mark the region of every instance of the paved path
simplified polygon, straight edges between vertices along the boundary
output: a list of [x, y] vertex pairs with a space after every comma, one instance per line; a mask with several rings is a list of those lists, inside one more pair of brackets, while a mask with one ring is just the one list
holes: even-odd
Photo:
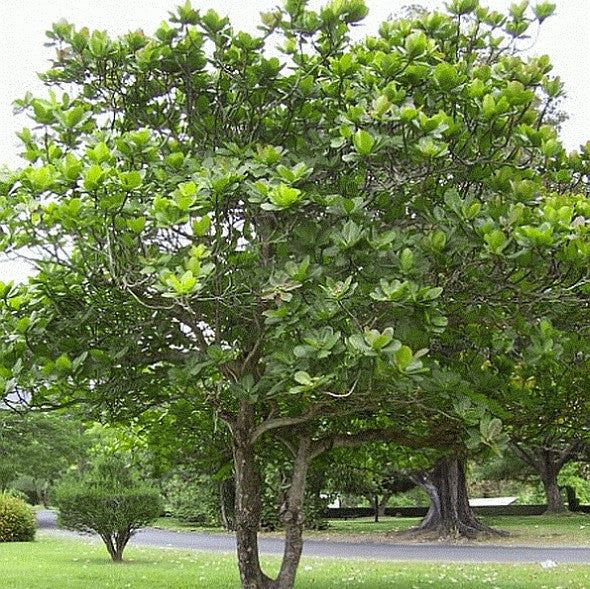
[[[547, 548], [539, 547], [488, 545], [483, 546], [446, 544], [388, 544], [341, 542], [325, 540], [307, 540], [304, 544], [304, 555], [315, 557], [330, 557], [354, 559], [372, 559], [398, 561], [443, 561], [466, 562], [535, 562], [554, 561], [558, 563], [590, 563], [590, 548], [562, 547]], [[232, 534], [222, 533], [211, 534], [192, 532], [177, 532], [147, 528], [139, 531], [131, 540], [132, 544], [146, 546], [167, 547], [216, 552], [235, 552], [235, 539]], [[56, 530], [55, 513], [49, 510], [41, 510], [37, 515], [40, 528], [52, 530], [61, 535], [80, 537], [77, 533]], [[281, 554], [283, 550], [283, 541], [277, 538], [261, 537], [259, 543], [260, 551], [265, 554]]]

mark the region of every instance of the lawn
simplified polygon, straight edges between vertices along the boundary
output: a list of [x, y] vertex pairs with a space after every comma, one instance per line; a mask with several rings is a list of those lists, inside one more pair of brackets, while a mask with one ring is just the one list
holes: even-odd
[[[485, 523], [493, 527], [511, 532], [509, 537], [496, 537], [480, 540], [480, 542], [515, 545], [573, 545], [590, 546], [590, 514], [581, 513], [551, 516], [489, 516], [479, 518]], [[382, 517], [379, 522], [374, 522], [372, 518], [364, 518], [329, 520], [329, 529], [321, 531], [306, 531], [306, 537], [320, 539], [356, 540], [395, 541], [395, 537], [388, 536], [387, 532], [405, 530], [419, 523], [420, 518]], [[161, 518], [156, 523], [157, 527], [174, 530], [212, 532], [222, 532], [221, 528], [201, 527], [181, 522], [173, 518]]]
[[[239, 586], [234, 554], [212, 554], [166, 549], [129, 547], [126, 552], [126, 562], [118, 565], [111, 563], [103, 546], [96, 541], [64, 539], [42, 531], [37, 542], [5, 544], [0, 547], [2, 586], [12, 589], [87, 589], [91, 587], [114, 589], [217, 589], [231, 589]], [[296, 589], [332, 589], [346, 587], [370, 589], [412, 589], [426, 587], [465, 589], [478, 589], [484, 587], [508, 589], [541, 589], [590, 587], [590, 565], [559, 565], [554, 568], [543, 568], [540, 564], [522, 565], [478, 564], [412, 563], [319, 559], [305, 558], [301, 564]], [[278, 558], [267, 557], [264, 561], [270, 573], [277, 569]]]
[[[505, 530], [511, 534], [507, 537], [494, 537], [479, 541], [490, 543], [536, 545], [573, 545], [590, 546], [590, 514], [571, 514], [544, 516], [480, 516], [481, 521], [495, 528]], [[405, 530], [420, 523], [420, 518], [406, 518], [384, 517], [378, 522], [374, 522], [372, 518], [362, 518], [346, 520], [330, 520], [330, 527], [325, 531], [307, 533], [318, 539], [323, 536], [356, 536], [361, 535], [365, 538], [369, 536], [377, 540], [385, 540], [387, 532]]]

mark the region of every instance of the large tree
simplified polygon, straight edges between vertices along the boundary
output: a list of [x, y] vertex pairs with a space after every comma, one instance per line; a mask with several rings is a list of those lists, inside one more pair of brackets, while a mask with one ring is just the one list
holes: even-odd
[[[203, 15], [185, 3], [150, 37], [137, 31], [116, 39], [60, 22], [49, 33], [58, 55], [44, 79], [53, 89], [45, 100], [28, 95], [18, 103], [35, 123], [20, 134], [30, 166], [2, 183], [2, 248], [28, 257], [39, 271], [26, 287], [2, 286], [3, 313], [2, 374], [8, 390], [21, 386], [38, 406], [81, 403], [100, 418], [130, 417], [181, 398], [194, 399], [231, 431], [235, 475], [238, 560], [244, 588], [292, 587], [301, 553], [305, 482], [310, 459], [333, 447], [383, 439], [411, 446], [463, 447], [469, 412], [484, 416], [487, 403], [476, 374], [462, 373], [463, 335], [478, 322], [501, 333], [507, 326], [505, 303], [524, 309], [557, 275], [570, 299], [587, 273], [584, 225], [571, 220], [585, 215], [586, 202], [572, 193], [587, 171], [587, 153], [569, 160], [544, 117], [562, 91], [545, 56], [524, 62], [513, 49], [529, 27], [550, 15], [551, 5], [541, 4], [529, 18], [525, 3], [506, 16], [480, 8], [475, 0], [454, 0], [447, 14], [435, 13], [384, 23], [376, 36], [352, 43], [348, 28], [368, 12], [361, 0], [336, 0], [318, 12], [307, 10], [303, 0], [287, 0], [284, 9], [263, 14], [260, 37], [232, 30], [229, 21], [210, 11]], [[284, 559], [277, 579], [271, 580], [260, 568], [257, 540], [260, 512], [260, 449], [272, 435], [291, 456], [290, 480], [282, 511], [286, 534]], [[486, 420], [479, 437], [491, 445], [500, 422]], [[558, 187], [563, 195], [546, 197], [545, 186]], [[280, 58], [266, 50], [272, 40]]]

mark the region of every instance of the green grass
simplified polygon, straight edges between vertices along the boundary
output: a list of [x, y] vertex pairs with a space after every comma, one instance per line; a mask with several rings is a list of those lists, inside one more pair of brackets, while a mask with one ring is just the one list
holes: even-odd
[[[204, 553], [165, 549], [129, 547], [125, 554], [127, 561], [119, 565], [111, 563], [102, 544], [92, 541], [66, 539], [40, 532], [38, 542], [6, 544], [0, 546], [2, 586], [12, 589], [86, 589], [93, 587], [112, 589], [231, 589], [239, 587], [238, 576], [234, 555]], [[345, 587], [368, 589], [410, 589], [426, 587], [464, 589], [479, 589], [483, 587], [500, 587], [504, 589], [522, 589], [577, 588], [590, 587], [590, 565], [561, 565], [546, 570], [538, 564], [524, 565], [421, 563], [405, 563], [303, 558], [296, 586], [297, 589], [333, 589]], [[263, 560], [270, 573], [277, 571], [278, 559], [270, 557]]]
[[225, 531], [219, 526], [206, 526], [184, 521], [174, 517], [160, 517], [155, 520], [151, 527], [168, 530], [177, 531], [190, 531], [212, 533], [224, 533]]
[[507, 516], [483, 517], [482, 521], [491, 526], [509, 531], [511, 535], [501, 541], [505, 543], [536, 544], [549, 545], [573, 545], [590, 546], [590, 514], [577, 514], [530, 516]]
[[[509, 537], [494, 537], [478, 541], [486, 543], [518, 545], [573, 545], [590, 546], [590, 514], [568, 514], [548, 516], [489, 516], [479, 518], [485, 523], [493, 527], [511, 532]], [[358, 518], [346, 520], [330, 520], [330, 528], [322, 531], [306, 531], [306, 537], [317, 539], [324, 539], [352, 540], [359, 539], [379, 541], [394, 541], [386, 532], [405, 530], [419, 523], [420, 518], [382, 517], [379, 522], [374, 522], [372, 518]], [[173, 518], [160, 518], [156, 523], [157, 527], [173, 530], [211, 532], [222, 532], [221, 528], [202, 527], [182, 522]]]

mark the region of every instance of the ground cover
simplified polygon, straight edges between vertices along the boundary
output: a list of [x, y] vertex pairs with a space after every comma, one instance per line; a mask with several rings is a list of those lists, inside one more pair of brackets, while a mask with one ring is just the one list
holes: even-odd
[[[478, 540], [479, 543], [518, 545], [572, 545], [590, 546], [590, 514], [570, 514], [539, 516], [485, 516], [480, 519], [492, 527], [508, 531], [511, 534], [507, 537], [495, 537]], [[407, 538], [398, 538], [390, 532], [400, 532], [418, 524], [422, 518], [381, 517], [379, 523], [368, 517], [344, 520], [340, 519], [329, 520], [329, 529], [320, 531], [307, 531], [306, 536], [314, 539], [351, 540], [375, 541], [379, 542], [408, 541]], [[160, 528], [181, 531], [222, 532], [222, 528], [202, 527], [172, 518], [159, 518], [155, 525]]]
[[[0, 570], [3, 586], [13, 589], [85, 589], [92, 587], [115, 589], [160, 589], [217, 588], [230, 589], [239, 587], [236, 561], [234, 554], [213, 554], [182, 550], [147, 548], [130, 546], [125, 554], [127, 560], [122, 564], [112, 564], [103, 546], [98, 541], [65, 539], [53, 536], [46, 532], [40, 532], [37, 542], [3, 544], [0, 549], [1, 559]], [[577, 588], [590, 587], [590, 565], [559, 565], [547, 568], [539, 563], [526, 565], [486, 564], [417, 563], [304, 558], [296, 585], [296, 589], [330, 589], [345, 587], [368, 589], [409, 589], [425, 587], [464, 589], [478, 589], [482, 587], [496, 587], [504, 589], [522, 589]], [[265, 568], [275, 571], [279, 564], [279, 558], [268, 557], [263, 559]]]

